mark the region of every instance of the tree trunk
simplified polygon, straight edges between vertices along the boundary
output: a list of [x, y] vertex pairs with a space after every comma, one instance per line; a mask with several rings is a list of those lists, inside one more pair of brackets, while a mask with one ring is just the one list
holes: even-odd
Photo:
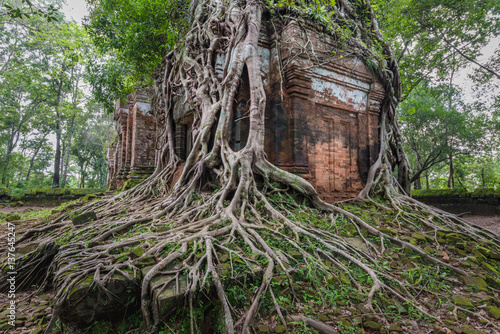
[[455, 186], [454, 181], [454, 172], [453, 159], [453, 155], [451, 154], [449, 154], [449, 171], [448, 184], [448, 188], [454, 189]]
[[419, 176], [416, 180], [415, 178], [414, 184], [414, 188], [416, 189], [420, 189], [422, 188], [421, 184], [421, 180]]
[[30, 160], [30, 163], [29, 168], [26, 175], [25, 181], [28, 182], [30, 177], [31, 172], [34, 162], [35, 159], [44, 143], [44, 139], [46, 138], [47, 134], [46, 132], [42, 138], [33, 155]]
[[54, 170], [53, 181], [52, 188], [59, 188], [60, 184], [60, 176], [61, 154], [61, 116], [59, 110], [59, 106], [61, 102], [62, 94], [62, 87], [63, 83], [62, 74], [60, 80], [59, 78], [58, 91], [55, 106], [57, 119], [56, 122], [56, 146], [54, 162]]
[[485, 185], [485, 170], [484, 166], [481, 170], [482, 182], [482, 186], [483, 188], [487, 187]]
[[63, 156], [64, 163], [63, 168], [63, 174], [62, 187], [66, 187], [67, 176], [71, 146], [72, 137], [74, 129], [74, 123], [76, 115], [77, 109], [77, 102], [78, 82], [78, 78], [75, 85], [75, 89], [73, 93], [73, 111], [74, 111], [71, 119], [70, 130], [69, 129], [67, 148], [66, 157]]
[[7, 174], [10, 161], [10, 156], [11, 154], [13, 149], [11, 140], [9, 140], [9, 142], [7, 144], [5, 161], [4, 162], [2, 170], [2, 178], [1, 180], [3, 185], [6, 186], [7, 186]]
[[80, 188], [85, 188], [85, 183], [86, 169], [88, 165], [88, 161], [85, 161], [81, 166], [80, 168], [81, 172], [80, 184]]
[[17, 145], [18, 139], [19, 141], [20, 132], [21, 128], [25, 121], [26, 120], [22, 117], [17, 127], [16, 128], [14, 124], [11, 125], [9, 141], [8, 141], [6, 149], [6, 156], [2, 172], [2, 176], [1, 181], [3, 185], [8, 186], [7, 174], [10, 163], [10, 157], [13, 151]]

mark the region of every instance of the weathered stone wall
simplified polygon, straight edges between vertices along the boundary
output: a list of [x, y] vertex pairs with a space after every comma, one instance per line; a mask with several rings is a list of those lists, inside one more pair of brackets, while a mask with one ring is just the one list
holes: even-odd
[[[275, 27], [263, 25], [261, 29], [258, 52], [261, 63], [261, 73], [267, 97], [265, 120], [265, 149], [269, 160], [279, 167], [304, 177], [315, 187], [322, 198], [328, 201], [335, 201], [354, 197], [364, 187], [369, 168], [377, 158], [379, 147], [379, 135], [378, 126], [381, 103], [384, 97], [383, 87], [361, 59], [354, 51], [347, 48], [340, 50], [335, 39], [331, 36], [320, 33], [312, 26], [305, 27], [292, 22], [283, 27], [281, 35], [277, 39]], [[155, 125], [153, 116], [149, 115], [148, 97], [141, 92], [129, 97], [127, 105], [118, 102], [116, 115], [119, 138], [114, 155], [115, 167], [109, 169], [117, 177], [109, 182], [112, 187], [119, 187], [128, 179], [147, 174], [154, 165]], [[250, 96], [247, 70], [244, 69], [237, 96], [234, 101], [230, 132], [230, 145], [236, 152], [245, 146], [249, 128], [248, 111]], [[193, 117], [180, 89], [176, 93], [177, 99], [173, 107], [176, 154], [184, 160], [190, 151], [192, 142], [191, 125]], [[218, 55], [215, 66], [216, 71], [222, 78], [226, 56]], [[314, 54], [304, 51], [313, 48]]]
[[457, 214], [467, 213], [473, 215], [491, 216], [500, 215], [500, 191], [496, 191], [491, 189], [483, 189], [472, 192], [468, 192], [464, 190], [454, 189], [444, 189], [440, 190], [418, 190], [413, 192], [413, 197], [426, 204], [436, 207], [445, 211]]
[[313, 64], [310, 54], [303, 53], [303, 46], [311, 42], [317, 55], [330, 54], [337, 49], [334, 39], [316, 32], [312, 29], [304, 29], [294, 22], [285, 27], [280, 42], [281, 62], [283, 66], [285, 88], [283, 102], [275, 108], [270, 107], [268, 119], [274, 120], [274, 129], [275, 145], [268, 148], [271, 157], [275, 157], [275, 163], [282, 168], [301, 175], [314, 185], [322, 198], [328, 201], [340, 200], [354, 197], [364, 186], [369, 167], [375, 161], [378, 151], [378, 124], [380, 104], [384, 96], [383, 88], [358, 56], [349, 55], [349, 50], [344, 50], [345, 56], [340, 55], [320, 66]]
[[0, 207], [5, 206], [22, 206], [26, 205], [33, 206], [57, 206], [64, 202], [87, 196], [87, 198], [91, 198], [103, 195], [105, 190], [103, 189], [59, 189], [47, 188], [27, 189], [20, 193], [12, 193], [10, 189], [6, 188], [0, 188]]
[[150, 95], [145, 92], [139, 91], [128, 96], [126, 101], [118, 99], [115, 108], [115, 115], [117, 135], [118, 137], [116, 143], [108, 149], [108, 154], [107, 158], [108, 166], [108, 188], [115, 189], [122, 187], [127, 180], [139, 180], [152, 173], [154, 169], [155, 159], [155, 143], [156, 123], [154, 117], [151, 113]]

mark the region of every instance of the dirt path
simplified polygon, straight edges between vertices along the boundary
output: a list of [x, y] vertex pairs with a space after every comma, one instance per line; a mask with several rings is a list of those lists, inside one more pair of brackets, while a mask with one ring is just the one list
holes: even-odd
[[496, 232], [500, 234], [500, 216], [466, 216], [462, 218], [469, 222]]
[[3, 213], [10, 213], [15, 212], [24, 213], [28, 211], [42, 210], [51, 209], [55, 207], [56, 206], [40, 206], [26, 205], [28, 206], [16, 207], [12, 207], [8, 206], [0, 207], [0, 212]]

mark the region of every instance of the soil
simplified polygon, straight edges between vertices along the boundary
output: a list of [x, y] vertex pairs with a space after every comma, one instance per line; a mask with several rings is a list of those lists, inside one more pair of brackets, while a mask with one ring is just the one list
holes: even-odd
[[[6, 294], [0, 294], [0, 333], [15, 333], [24, 334], [33, 333], [40, 334], [50, 319], [52, 311], [52, 306], [53, 291], [38, 291], [37, 286], [33, 288], [16, 294], [16, 326], [13, 327], [7, 323], [8, 319], [8, 311], [6, 308], [10, 302]], [[500, 233], [500, 216], [465, 216], [464, 219], [471, 223]], [[433, 331], [428, 324], [411, 321], [410, 327], [405, 327], [405, 330], [411, 330], [412, 333], [419, 334], [429, 333]], [[53, 207], [21, 206], [23, 207], [0, 207], [0, 212], [6, 213], [19, 212], [48, 209]], [[27, 221], [21, 221], [16, 223], [16, 228], [18, 227], [22, 230], [26, 230], [36, 222], [34, 219]], [[7, 234], [6, 229], [2, 228], [0, 231], [0, 240], [6, 240]], [[436, 316], [446, 318], [447, 309], [442, 309]], [[0, 244], [0, 252], [5, 255], [5, 243]], [[55, 329], [52, 333], [64, 333], [59, 329]]]
[[4, 206], [0, 206], [0, 213], [9, 213], [7, 214], [14, 212], [24, 213], [30, 211], [51, 209], [55, 207], [56, 206], [41, 206], [31, 205], [27, 205], [25, 206], [16, 207]]
[[496, 232], [500, 233], [500, 216], [498, 215], [496, 216], [469, 216], [461, 217], [468, 222]]

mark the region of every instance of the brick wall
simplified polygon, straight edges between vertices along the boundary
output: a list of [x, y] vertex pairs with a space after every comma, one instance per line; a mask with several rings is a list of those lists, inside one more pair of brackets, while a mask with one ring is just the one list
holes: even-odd
[[[346, 47], [341, 51], [333, 37], [321, 34], [313, 26], [307, 27], [292, 22], [283, 27], [278, 46], [274, 27], [263, 25], [261, 29], [258, 52], [261, 63], [261, 73], [267, 98], [265, 116], [265, 149], [269, 160], [279, 167], [304, 177], [316, 188], [322, 198], [328, 201], [334, 201], [355, 197], [365, 184], [369, 168], [377, 158], [379, 147], [379, 132], [378, 127], [380, 108], [384, 95], [383, 87], [364, 63], [360, 56], [356, 56], [354, 51]], [[128, 97], [127, 104], [117, 102], [117, 122], [119, 137], [115, 153], [115, 163], [116, 187], [132, 175], [141, 175], [154, 167], [156, 130], [154, 119], [149, 113], [149, 96], [140, 92]], [[248, 108], [250, 98], [248, 76], [244, 70], [238, 93], [235, 97], [230, 132], [230, 145], [236, 151], [245, 146], [248, 135]], [[175, 124], [175, 149], [178, 156], [185, 160], [191, 148], [191, 125], [193, 117], [183, 97], [184, 91], [180, 88], [173, 106], [173, 113]], [[215, 72], [222, 76], [226, 57], [219, 55], [216, 60]], [[322, 65], [311, 61], [311, 54], [304, 53], [304, 49], [311, 46], [314, 50], [315, 55]], [[333, 60], [331, 55], [338, 55]]]
[[128, 179], [141, 179], [154, 171], [155, 155], [156, 123], [154, 117], [151, 113], [150, 95], [143, 92], [137, 92], [129, 95], [125, 101], [118, 99], [115, 108], [115, 115], [117, 134], [117, 143], [108, 150], [108, 168], [110, 175], [108, 175], [108, 188], [113, 189], [120, 188]]

